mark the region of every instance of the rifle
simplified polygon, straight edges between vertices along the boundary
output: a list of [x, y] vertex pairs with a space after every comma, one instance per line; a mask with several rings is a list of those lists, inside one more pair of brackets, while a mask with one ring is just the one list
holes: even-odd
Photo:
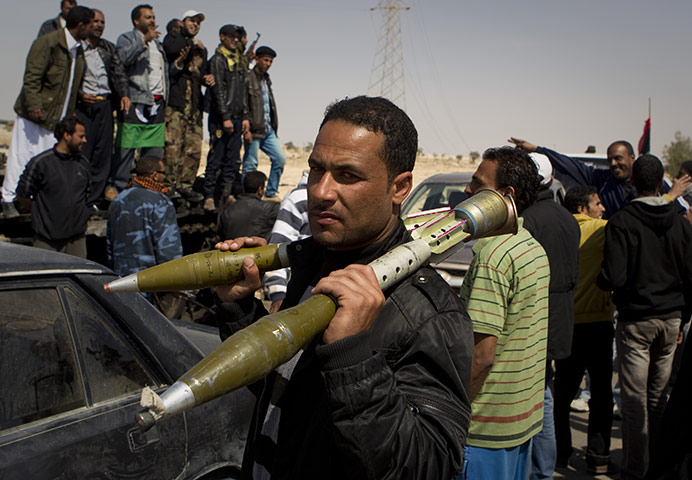
[[250, 45], [246, 53], [246, 57], [247, 57], [249, 61], [251, 61], [255, 59], [255, 48], [261, 35], [259, 32], [256, 32], [256, 38]]

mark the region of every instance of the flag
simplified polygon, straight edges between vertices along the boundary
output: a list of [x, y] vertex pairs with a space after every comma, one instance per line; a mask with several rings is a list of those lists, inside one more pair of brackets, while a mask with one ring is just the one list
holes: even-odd
[[638, 151], [639, 155], [650, 153], [650, 131], [651, 121], [649, 116], [645, 122], [643, 133], [639, 141], [638, 146]]

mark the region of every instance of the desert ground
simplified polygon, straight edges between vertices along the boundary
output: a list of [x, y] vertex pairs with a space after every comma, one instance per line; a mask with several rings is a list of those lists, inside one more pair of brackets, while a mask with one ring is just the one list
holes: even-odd
[[[474, 164], [469, 157], [458, 158], [450, 155], [426, 154], [418, 154], [413, 174], [414, 178], [414, 188], [418, 183], [435, 174], [457, 172], [475, 172], [479, 159]], [[303, 171], [307, 169], [307, 160], [310, 153], [310, 148], [288, 148], [284, 145], [283, 149], [286, 157], [286, 162], [279, 189], [279, 196], [283, 198], [299, 181]], [[270, 159], [261, 151], [257, 168], [268, 175], [270, 168]], [[205, 145], [198, 175], [202, 175], [204, 171], [206, 155], [209, 145]]]
[[[478, 159], [475, 163], [467, 156], [460, 158], [451, 155], [439, 154], [418, 154], [414, 171], [414, 187], [419, 183], [430, 176], [440, 173], [463, 172], [473, 172], [477, 166]], [[291, 147], [292, 143], [288, 141], [283, 147], [286, 158], [286, 165], [280, 182], [279, 195], [283, 198], [299, 181], [303, 171], [307, 169], [307, 161], [311, 148]], [[11, 124], [0, 127], [0, 152], [6, 152], [9, 146], [11, 137]], [[268, 175], [270, 168], [270, 160], [264, 153], [260, 152], [258, 169]], [[203, 175], [206, 164], [206, 157], [209, 147], [208, 143], [204, 142], [202, 156], [198, 175]]]

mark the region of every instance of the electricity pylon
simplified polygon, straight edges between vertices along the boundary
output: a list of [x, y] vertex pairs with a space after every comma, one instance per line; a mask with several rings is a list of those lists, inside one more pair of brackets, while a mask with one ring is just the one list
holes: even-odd
[[373, 60], [368, 91], [370, 95], [378, 95], [387, 98], [402, 108], [405, 108], [405, 89], [403, 49], [401, 39], [400, 12], [411, 8], [404, 5], [402, 0], [381, 0], [376, 7], [371, 8], [371, 11], [382, 11], [382, 21], [378, 41], [378, 49]]

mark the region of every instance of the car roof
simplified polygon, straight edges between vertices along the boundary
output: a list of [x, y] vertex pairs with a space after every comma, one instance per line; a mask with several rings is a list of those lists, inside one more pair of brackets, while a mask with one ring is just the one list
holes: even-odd
[[4, 242], [0, 242], [0, 277], [13, 276], [44, 275], [59, 273], [69, 273], [112, 274], [111, 270], [104, 266], [92, 261], [69, 255], [42, 249]]
[[421, 184], [430, 183], [459, 183], [470, 182], [474, 173], [464, 172], [454, 172], [452, 173], [447, 173], [437, 174], [427, 178], [421, 182]]

